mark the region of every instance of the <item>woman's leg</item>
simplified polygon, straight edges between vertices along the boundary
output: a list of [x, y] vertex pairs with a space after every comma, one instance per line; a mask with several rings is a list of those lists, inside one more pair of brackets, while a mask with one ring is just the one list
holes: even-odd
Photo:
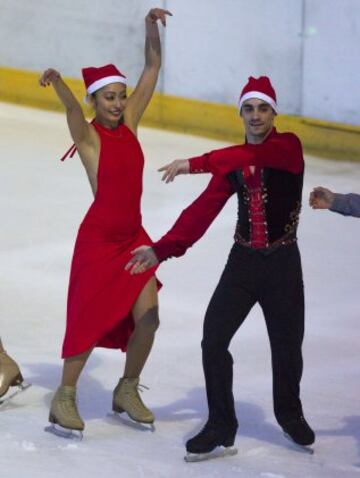
[[92, 348], [80, 354], [67, 358], [64, 361], [63, 371], [62, 376], [61, 386], [70, 386], [75, 387], [88, 358], [92, 351]]
[[64, 428], [76, 430], [83, 430], [85, 425], [78, 411], [76, 401], [76, 386], [80, 375], [93, 348], [75, 356], [67, 358], [64, 361], [62, 379], [61, 383], [54, 396], [51, 405], [49, 417], [49, 421], [55, 424], [58, 424]]
[[88, 358], [92, 351], [93, 347], [81, 353], [64, 359], [63, 366], [61, 383], [54, 395], [51, 404], [49, 416], [49, 421], [52, 423], [57, 424], [64, 428], [75, 430], [83, 430], [85, 425], [78, 411], [76, 400], [77, 389], [76, 388], [78, 380]]
[[144, 404], [141, 399], [138, 389], [140, 375], [151, 350], [154, 339], [155, 333], [159, 325], [157, 291], [156, 277], [152, 277], [148, 282], [140, 294], [132, 310], [132, 312], [135, 324], [135, 328], [128, 345], [124, 375], [120, 380], [113, 393], [113, 410], [120, 413], [125, 411], [134, 420], [138, 422], [150, 424], [154, 422], [155, 418], [153, 414]]
[[129, 341], [128, 345], [124, 375], [125, 378], [134, 378], [139, 377], [148, 357], [152, 347], [156, 331], [159, 325], [158, 307], [157, 286], [155, 277], [152, 277], [145, 286], [141, 292], [134, 305], [132, 311], [133, 318], [135, 323], [135, 329]]

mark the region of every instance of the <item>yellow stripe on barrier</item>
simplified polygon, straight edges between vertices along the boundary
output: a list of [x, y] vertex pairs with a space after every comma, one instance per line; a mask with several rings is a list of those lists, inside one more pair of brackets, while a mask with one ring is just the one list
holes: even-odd
[[[243, 141], [244, 131], [236, 106], [232, 106], [176, 97], [155, 93], [142, 121], [143, 125], [212, 138], [234, 143], [239, 143]], [[317, 156], [352, 161], [360, 161], [360, 127], [295, 116], [279, 115], [276, 120], [276, 126], [279, 131], [291, 131], [299, 136], [306, 152]], [[41, 88], [38, 83], [39, 73], [4, 67], [0, 67], [0, 100], [8, 102], [62, 112], [63, 108], [52, 88]], [[71, 89], [81, 103], [86, 91], [80, 79], [64, 78]], [[91, 112], [87, 106], [83, 104], [86, 114], [90, 116]]]

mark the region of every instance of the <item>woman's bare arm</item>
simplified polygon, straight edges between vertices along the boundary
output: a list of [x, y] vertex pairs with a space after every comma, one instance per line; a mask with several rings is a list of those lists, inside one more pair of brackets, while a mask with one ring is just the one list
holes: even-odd
[[96, 133], [87, 121], [79, 103], [69, 88], [63, 80], [59, 72], [51, 68], [44, 71], [39, 81], [40, 85], [44, 87], [51, 85], [53, 86], [56, 93], [66, 110], [67, 120], [71, 136], [78, 149], [83, 151], [89, 148], [94, 149], [97, 145]]
[[152, 97], [156, 85], [161, 64], [161, 45], [158, 25], [156, 21], [160, 20], [163, 26], [166, 27], [166, 15], [173, 15], [167, 10], [155, 8], [150, 10], [145, 19], [146, 34], [145, 41], [145, 65], [143, 71], [133, 92], [128, 100], [124, 116], [126, 125], [136, 133], [137, 127], [144, 112]]

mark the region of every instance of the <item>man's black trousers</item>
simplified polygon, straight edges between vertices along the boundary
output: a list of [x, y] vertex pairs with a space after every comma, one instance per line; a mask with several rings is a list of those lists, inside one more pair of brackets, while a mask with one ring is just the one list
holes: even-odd
[[301, 348], [304, 334], [304, 295], [300, 254], [296, 243], [280, 246], [272, 251], [256, 250], [235, 243], [230, 253], [226, 266], [208, 307], [205, 318], [202, 344], [203, 362], [209, 410], [209, 421], [218, 427], [235, 431], [237, 426], [232, 388], [233, 376], [233, 360], [228, 348], [232, 338], [247, 316], [255, 303], [259, 303], [263, 311], [271, 346], [273, 377], [273, 395], [275, 416], [280, 424], [302, 414], [300, 396], [300, 383], [303, 365]]

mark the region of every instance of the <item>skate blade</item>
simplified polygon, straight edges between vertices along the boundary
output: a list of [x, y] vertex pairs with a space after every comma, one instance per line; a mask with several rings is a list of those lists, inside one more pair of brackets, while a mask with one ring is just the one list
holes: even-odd
[[284, 433], [285, 438], [288, 440], [294, 449], [300, 452], [305, 453], [312, 455], [314, 454], [314, 448], [313, 448], [309, 445], [301, 445], [295, 442], [291, 437], [291, 436], [286, 433]]
[[[115, 419], [128, 426], [130, 426], [139, 430], [155, 432], [155, 427], [154, 423], [150, 423], [142, 422], [135, 420], [132, 418], [125, 412], [120, 412], [114, 411], [108, 413], [107, 416]], [[126, 413], [127, 418], [123, 418], [120, 413]]]
[[219, 458], [236, 455], [238, 452], [237, 448], [233, 447], [219, 447], [211, 452], [207, 453], [189, 453], [189, 452], [185, 455], [184, 460], [189, 463], [199, 462], [212, 459]]
[[14, 397], [28, 389], [31, 385], [23, 382], [19, 383], [12, 387], [16, 387], [16, 390], [9, 393], [9, 392], [2, 398], [0, 400], [0, 407], [4, 406], [10, 402]]
[[83, 437], [83, 432], [80, 430], [74, 430], [65, 428], [53, 423], [53, 424], [49, 425], [44, 428], [44, 431], [55, 435], [62, 438], [70, 439], [76, 441], [82, 441]]

